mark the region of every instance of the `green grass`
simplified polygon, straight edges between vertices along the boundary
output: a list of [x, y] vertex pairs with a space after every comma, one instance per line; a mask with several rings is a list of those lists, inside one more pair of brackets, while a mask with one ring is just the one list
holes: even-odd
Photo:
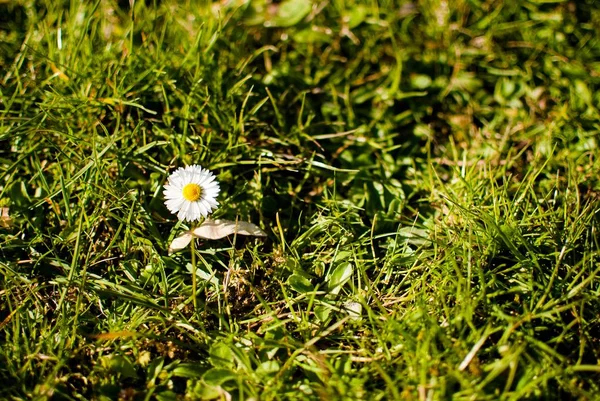
[[[0, 199], [3, 215], [0, 225], [0, 399], [112, 400], [241, 399], [600, 400], [600, 142], [600, 7], [593, 1], [424, 0], [416, 2], [333, 0], [191, 2], [174, 0], [70, 2], [0, 1]], [[199, 164], [217, 173], [222, 189], [215, 218], [251, 221], [268, 232], [266, 240], [238, 237], [197, 243], [198, 307], [193, 307], [190, 251], [167, 254], [168, 243], [187, 228], [164, 207], [161, 189], [171, 171], [186, 164]]]

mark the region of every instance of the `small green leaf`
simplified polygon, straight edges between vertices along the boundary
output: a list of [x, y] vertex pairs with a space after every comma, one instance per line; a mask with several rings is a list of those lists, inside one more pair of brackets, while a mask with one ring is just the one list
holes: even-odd
[[341, 264], [337, 266], [331, 275], [328, 285], [330, 292], [337, 294], [341, 288], [349, 279], [353, 273], [354, 267], [352, 263], [346, 262]]
[[236, 373], [228, 369], [220, 368], [212, 368], [206, 372], [203, 376], [203, 380], [208, 384], [216, 386], [222, 385], [221, 384], [230, 380], [234, 380], [236, 377]]
[[211, 347], [209, 352], [210, 356], [210, 360], [213, 366], [218, 367], [227, 367], [229, 368], [234, 366], [234, 355], [232, 351], [229, 346], [221, 342], [217, 342]]
[[11, 185], [8, 191], [8, 195], [14, 205], [21, 207], [25, 207], [31, 203], [31, 199], [28, 193], [27, 188], [24, 181], [21, 181], [17, 184]]
[[575, 93], [587, 104], [592, 104], [592, 96], [588, 86], [584, 81], [577, 79], [575, 82], [574, 89], [575, 87]]
[[323, 305], [319, 305], [314, 308], [314, 312], [316, 316], [321, 322], [325, 322], [328, 321], [331, 313], [331, 308], [328, 307]]
[[288, 282], [291, 287], [296, 291], [300, 293], [306, 293], [313, 292], [314, 288], [310, 281], [304, 277], [298, 274], [294, 274], [289, 277]]
[[256, 0], [247, 2], [248, 6], [244, 13], [244, 23], [250, 26], [263, 24], [265, 21], [266, 5], [264, 0]]
[[164, 365], [164, 359], [163, 357], [159, 357], [150, 362], [150, 363], [147, 368], [147, 373], [146, 375], [149, 379], [149, 383], [153, 386], [156, 379], [157, 379]]
[[421, 74], [411, 74], [410, 79], [411, 84], [413, 88], [420, 89], [425, 89], [431, 86], [432, 82], [432, 80], [429, 76]]
[[172, 391], [165, 391], [155, 394], [156, 399], [159, 401], [177, 401], [178, 397], [176, 393]]
[[203, 367], [197, 364], [191, 363], [180, 363], [173, 371], [173, 375], [178, 377], [193, 378], [199, 378], [206, 372], [206, 368]]
[[312, 8], [311, 0], [285, 0], [280, 4], [276, 14], [271, 23], [272, 26], [283, 27], [289, 27], [297, 24], [309, 14]]
[[101, 363], [103, 366], [120, 375], [125, 378], [136, 378], [137, 376], [135, 368], [131, 361], [125, 357], [120, 355], [113, 355], [102, 358]]
[[205, 400], [222, 399], [231, 399], [228, 393], [220, 386], [215, 386], [208, 384], [203, 381], [197, 381], [193, 390], [193, 394], [198, 398], [192, 398], [195, 399]]
[[352, 253], [353, 252], [341, 250], [343, 251], [336, 252], [332, 261], [335, 265], [336, 264], [349, 259], [352, 257]]
[[316, 30], [312, 28], [307, 28], [294, 33], [292, 37], [295, 42], [302, 43], [327, 43], [331, 41], [331, 36], [325, 32], [320, 30]]
[[366, 18], [368, 14], [368, 8], [364, 6], [360, 5], [351, 9], [349, 13], [346, 15], [348, 26], [350, 29], [354, 28], [362, 23]]
[[256, 374], [257, 374], [262, 377], [267, 376], [271, 376], [280, 371], [280, 364], [276, 361], [266, 361], [262, 363], [261, 363], [256, 370]]
[[403, 237], [406, 241], [407, 244], [413, 245], [417, 247], [426, 245], [430, 244], [429, 233], [426, 229], [413, 227], [411, 226], [407, 226], [399, 229], [397, 233], [399, 237]]

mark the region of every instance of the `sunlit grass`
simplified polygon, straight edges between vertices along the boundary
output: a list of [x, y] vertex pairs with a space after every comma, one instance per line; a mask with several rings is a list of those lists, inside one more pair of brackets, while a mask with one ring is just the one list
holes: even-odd
[[[598, 227], [600, 165], [597, 158], [599, 133], [600, 12], [594, 2], [423, 1], [412, 3], [334, 1], [327, 4], [303, 0], [272, 3], [235, 1], [206, 4], [170, 1], [77, 3], [20, 1], [0, 2], [0, 335], [0, 398], [13, 399], [345, 399], [486, 400], [551, 399], [596, 399], [600, 393], [600, 277]], [[175, 168], [196, 163], [216, 173], [221, 189], [213, 218], [256, 223], [268, 234], [266, 238], [231, 236], [218, 241], [197, 240], [194, 253], [167, 251], [174, 238], [192, 227], [173, 216], [164, 205], [163, 186]]]

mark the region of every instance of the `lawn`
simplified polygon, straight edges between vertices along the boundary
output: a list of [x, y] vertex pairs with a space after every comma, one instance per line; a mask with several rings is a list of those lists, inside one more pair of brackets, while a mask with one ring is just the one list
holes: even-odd
[[[600, 4], [593, 0], [380, 0], [65, 1], [1, 0], [0, 17], [0, 399], [13, 400], [501, 400], [600, 400]], [[199, 222], [180, 221], [165, 205], [164, 186], [177, 168], [196, 164], [213, 172], [221, 188], [211, 219], [254, 223], [266, 236], [245, 235], [240, 231], [219, 239], [196, 238], [181, 250], [168, 249]]]

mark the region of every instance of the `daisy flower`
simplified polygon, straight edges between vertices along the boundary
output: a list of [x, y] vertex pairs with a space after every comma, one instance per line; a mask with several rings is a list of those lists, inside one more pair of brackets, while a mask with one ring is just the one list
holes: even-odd
[[195, 221], [210, 214], [218, 205], [216, 198], [220, 191], [219, 183], [215, 180], [215, 176], [207, 169], [205, 169], [198, 165], [191, 165], [184, 168], [180, 167], [169, 176], [168, 182], [164, 187], [165, 204], [172, 213], [176, 214], [179, 220]]

